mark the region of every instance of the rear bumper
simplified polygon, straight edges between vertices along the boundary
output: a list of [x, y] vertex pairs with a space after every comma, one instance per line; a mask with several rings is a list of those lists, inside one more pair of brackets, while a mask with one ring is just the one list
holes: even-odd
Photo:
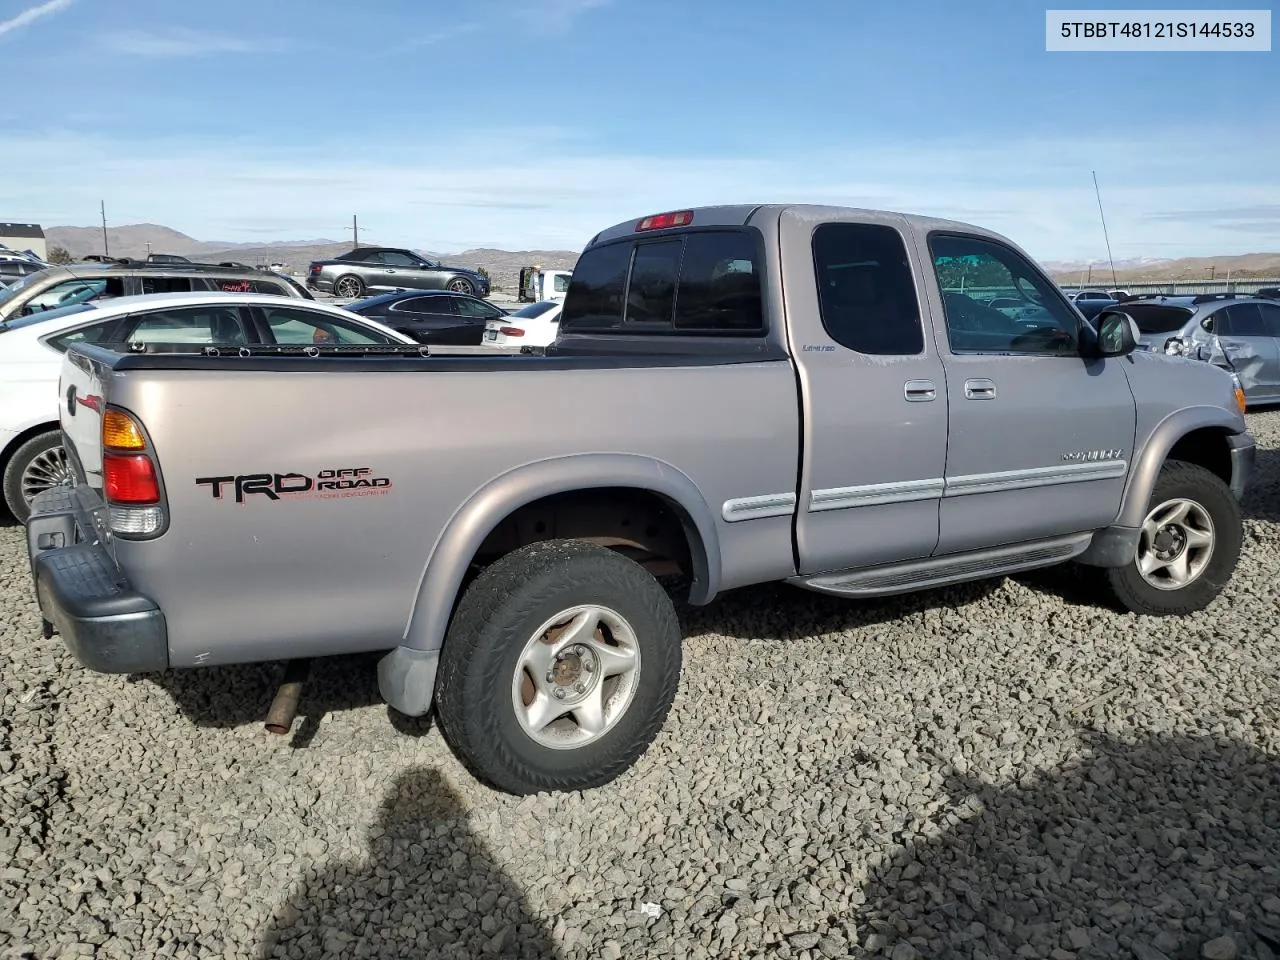
[[327, 293], [331, 293], [333, 288], [333, 280], [320, 276], [314, 277], [308, 276], [305, 282], [306, 289]]
[[95, 496], [87, 487], [55, 488], [36, 496], [27, 526], [28, 552], [34, 587], [43, 618], [60, 635], [65, 646], [85, 668], [104, 673], [135, 673], [163, 671], [169, 667], [167, 632], [164, 615], [156, 603], [131, 587], [108, 552], [93, 534], [86, 499]]

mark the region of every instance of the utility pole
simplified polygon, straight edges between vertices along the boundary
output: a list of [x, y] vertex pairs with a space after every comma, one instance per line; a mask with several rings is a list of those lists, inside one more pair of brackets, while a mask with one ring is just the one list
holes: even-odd
[[105, 213], [105, 202], [100, 200], [100, 205], [102, 221], [102, 226], [104, 246], [104, 256], [109, 258], [109, 249], [107, 233], [107, 227]]
[[358, 235], [358, 220], [357, 215], [353, 214], [353, 237], [354, 247], [358, 248], [359, 244]]

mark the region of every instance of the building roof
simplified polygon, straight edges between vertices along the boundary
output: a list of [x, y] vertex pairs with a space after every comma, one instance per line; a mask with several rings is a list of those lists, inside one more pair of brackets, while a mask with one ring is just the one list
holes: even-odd
[[37, 224], [23, 223], [0, 222], [0, 236], [11, 238], [45, 239], [45, 234], [41, 226]]

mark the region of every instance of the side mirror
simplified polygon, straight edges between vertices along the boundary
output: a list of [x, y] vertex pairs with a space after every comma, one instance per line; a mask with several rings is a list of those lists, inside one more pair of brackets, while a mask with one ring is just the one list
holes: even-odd
[[1128, 355], [1136, 349], [1138, 337], [1136, 322], [1125, 312], [1113, 309], [1107, 309], [1099, 314], [1096, 319], [1096, 328], [1098, 332], [1098, 344], [1099, 354], [1104, 357], [1119, 357]]

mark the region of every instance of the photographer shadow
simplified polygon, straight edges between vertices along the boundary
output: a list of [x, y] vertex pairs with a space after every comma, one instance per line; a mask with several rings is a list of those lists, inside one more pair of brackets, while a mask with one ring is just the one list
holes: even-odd
[[256, 960], [333, 957], [345, 960], [391, 960], [395, 958], [510, 958], [514, 960], [553, 960], [559, 956], [549, 932], [530, 914], [521, 890], [495, 863], [482, 842], [472, 833], [460, 798], [435, 769], [416, 769], [398, 777], [382, 804], [377, 821], [368, 833], [368, 855], [358, 862], [336, 861], [324, 866], [315, 877], [303, 880], [276, 913], [261, 936]]

